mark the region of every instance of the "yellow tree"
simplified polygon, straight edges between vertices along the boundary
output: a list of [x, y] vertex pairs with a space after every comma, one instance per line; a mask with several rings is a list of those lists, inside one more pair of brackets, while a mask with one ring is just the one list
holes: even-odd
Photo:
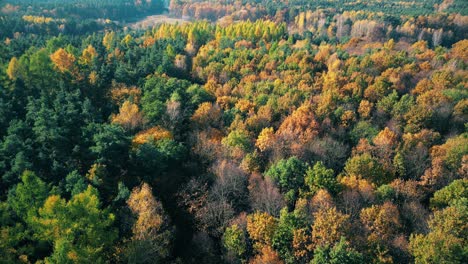
[[112, 122], [115, 123], [122, 125], [125, 129], [130, 130], [132, 130], [138, 128], [144, 124], [145, 120], [137, 105], [132, 103], [129, 101], [125, 101], [120, 108], [119, 112], [120, 113], [112, 117]]
[[15, 57], [13, 57], [10, 61], [7, 69], [7, 73], [8, 77], [12, 80], [16, 80], [19, 77], [20, 65], [17, 58]]
[[276, 229], [277, 225], [277, 219], [270, 215], [266, 213], [257, 212], [247, 217], [247, 230], [251, 239], [255, 242], [254, 247], [259, 251], [266, 246], [270, 245]]
[[262, 152], [270, 148], [272, 145], [275, 139], [274, 129], [271, 127], [267, 127], [269, 128], [264, 128], [260, 133], [256, 141], [256, 145]]
[[334, 244], [339, 241], [341, 237], [345, 235], [348, 230], [348, 222], [349, 216], [338, 211], [335, 207], [331, 207], [331, 208], [320, 210], [314, 214], [314, 223], [312, 226], [312, 240], [315, 246], [321, 246], [330, 245]]
[[92, 45], [88, 45], [88, 47], [83, 50], [80, 59], [80, 61], [82, 64], [90, 66], [95, 58], [99, 55], [98, 54], [96, 50]]
[[132, 143], [136, 145], [140, 145], [149, 142], [157, 141], [163, 139], [172, 139], [173, 137], [171, 132], [165, 129], [158, 126], [156, 126], [141, 132], [136, 135], [135, 136], [132, 142]]
[[74, 55], [69, 53], [62, 48], [61, 48], [57, 50], [57, 51], [50, 55], [50, 57], [56, 68], [61, 72], [72, 72], [73, 70], [74, 65], [75, 61], [76, 60]]
[[382, 205], [374, 205], [371, 207], [363, 209], [360, 214], [360, 219], [366, 230], [368, 235], [367, 238], [368, 242], [373, 245], [379, 245], [384, 246], [390, 244], [397, 235], [401, 227], [399, 212], [398, 208], [390, 202], [387, 202]]
[[296, 110], [289, 116], [285, 119], [279, 128], [277, 132], [278, 135], [287, 140], [300, 141], [298, 142], [305, 143], [310, 142], [318, 133], [319, 124], [316, 120], [311, 108], [311, 104], [304, 104]]
[[136, 220], [132, 229], [133, 235], [125, 250], [125, 257], [129, 263], [135, 263], [138, 259], [138, 262], [145, 263], [149, 261], [158, 263], [168, 256], [170, 252], [171, 239], [172, 235], [172, 229], [169, 223], [169, 219], [165, 213], [161, 203], [153, 197], [152, 189], [146, 182], [139, 187], [134, 188], [127, 202], [130, 209], [136, 216]]

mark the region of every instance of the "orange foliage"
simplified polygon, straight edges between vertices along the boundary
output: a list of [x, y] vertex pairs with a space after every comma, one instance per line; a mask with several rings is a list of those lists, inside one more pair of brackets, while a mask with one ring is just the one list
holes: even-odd
[[73, 68], [75, 61], [76, 60], [74, 55], [69, 53], [62, 48], [60, 48], [54, 53], [49, 56], [56, 67], [60, 72], [69, 72], [73, 70]]
[[128, 101], [125, 101], [120, 108], [119, 113], [119, 114], [113, 116], [112, 118], [112, 122], [115, 123], [122, 125], [125, 129], [133, 130], [143, 125], [145, 122], [143, 115], [139, 110], [138, 106]]
[[172, 139], [173, 137], [170, 131], [167, 130], [157, 126], [143, 131], [136, 134], [132, 142], [137, 145], [138, 145], [154, 141], [157, 141], [163, 139]]
[[289, 116], [285, 119], [277, 131], [277, 135], [287, 140], [298, 141], [302, 143], [306, 143], [311, 141], [318, 135], [319, 123], [316, 121], [314, 113], [312, 111], [310, 104], [304, 104], [296, 110]]
[[249, 262], [251, 264], [282, 264], [284, 263], [280, 258], [278, 253], [273, 249], [269, 246], [265, 246], [261, 248], [261, 254], [258, 255]]
[[255, 242], [254, 247], [259, 251], [263, 249], [266, 246], [270, 245], [277, 226], [277, 220], [270, 215], [266, 213], [262, 213], [258, 212], [248, 216], [247, 219], [247, 230], [251, 239]]

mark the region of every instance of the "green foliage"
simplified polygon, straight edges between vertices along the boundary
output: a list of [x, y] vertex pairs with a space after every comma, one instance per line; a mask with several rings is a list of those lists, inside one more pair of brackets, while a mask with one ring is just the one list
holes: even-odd
[[279, 186], [282, 191], [287, 192], [291, 190], [296, 191], [301, 187], [304, 181], [304, 176], [306, 172], [306, 164], [294, 156], [290, 158], [281, 160], [271, 166], [265, 174], [269, 177], [273, 179]]
[[415, 258], [415, 263], [464, 263], [468, 256], [467, 242], [468, 232], [466, 226], [468, 219], [468, 209], [466, 200], [460, 200], [460, 201], [444, 209], [435, 212], [433, 217], [429, 222], [430, 231], [427, 235], [419, 234], [413, 234], [410, 238], [410, 251]]
[[247, 248], [247, 245], [245, 233], [238, 225], [234, 224], [233, 226], [227, 227], [224, 233], [223, 238], [223, 244], [226, 249], [227, 250], [235, 254], [238, 258], [242, 258], [246, 252]]
[[94, 262], [103, 263], [105, 259], [106, 252], [117, 237], [117, 233], [113, 226], [115, 216], [106, 209], [101, 209], [101, 205], [98, 195], [97, 190], [89, 186], [84, 192], [76, 194], [68, 202], [58, 196], [53, 195], [46, 199], [43, 207], [39, 209], [39, 215], [35, 221], [34, 227], [37, 231], [37, 236], [41, 239], [52, 242], [54, 246], [52, 254], [45, 261], [56, 263]]
[[351, 158], [346, 162], [344, 170], [348, 175], [353, 175], [361, 177], [365, 179], [369, 180], [377, 185], [380, 185], [388, 182], [389, 178], [388, 174], [384, 169], [377, 159], [366, 153], [367, 154], [358, 155]]
[[387, 184], [383, 184], [385, 185], [381, 185], [376, 191], [377, 196], [379, 200], [383, 202], [384, 201], [388, 200], [392, 201], [395, 198], [396, 194], [395, 189], [391, 186]]
[[250, 139], [248, 135], [245, 131], [237, 130], [233, 130], [235, 131], [230, 132], [227, 137], [225, 137], [222, 141], [223, 144], [229, 147], [237, 147], [245, 151], [249, 151], [252, 147], [252, 144]]
[[36, 215], [38, 210], [43, 204], [49, 194], [49, 189], [45, 182], [44, 182], [34, 173], [30, 171], [25, 171], [21, 177], [21, 183], [17, 184], [15, 188], [10, 191], [8, 195], [8, 203], [12, 209], [23, 221], [27, 222], [31, 222]]
[[280, 214], [279, 222], [272, 240], [272, 245], [274, 249], [278, 251], [279, 255], [288, 263], [294, 263], [294, 257], [292, 248], [293, 234], [294, 230], [301, 227], [300, 224], [301, 224], [300, 219], [298, 219], [294, 213], [290, 213], [285, 209], [283, 209]]
[[313, 193], [321, 189], [326, 189], [332, 193], [338, 193], [339, 189], [339, 186], [332, 169], [328, 169], [324, 166], [322, 162], [318, 161], [313, 167], [309, 167], [306, 173], [305, 180], [306, 185], [308, 186]]
[[318, 247], [314, 252], [314, 257], [310, 264], [355, 264], [364, 263], [365, 260], [362, 254], [350, 248], [344, 237], [342, 237], [340, 241], [332, 247], [329, 245]]
[[353, 129], [350, 134], [351, 139], [356, 143], [360, 140], [358, 139], [364, 138], [370, 141], [379, 133], [378, 129], [368, 122], [366, 121], [361, 121], [357, 123]]
[[430, 202], [432, 207], [441, 208], [446, 206], [450, 206], [458, 202], [468, 199], [468, 179], [460, 179], [454, 181], [450, 184], [435, 193], [433, 198], [431, 198]]
[[86, 190], [87, 189], [87, 185], [83, 176], [80, 175], [77, 171], [73, 171], [66, 176], [65, 181], [66, 182], [65, 186], [65, 190], [73, 196]]

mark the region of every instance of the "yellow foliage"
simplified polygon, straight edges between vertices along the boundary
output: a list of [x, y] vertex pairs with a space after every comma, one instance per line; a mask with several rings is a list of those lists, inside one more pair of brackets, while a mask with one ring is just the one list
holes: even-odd
[[113, 82], [110, 94], [112, 101], [117, 104], [121, 104], [126, 101], [130, 101], [136, 104], [140, 103], [141, 94], [141, 90], [135, 86], [131, 86], [129, 87], [124, 84], [115, 82]]
[[464, 39], [456, 43], [452, 46], [451, 54], [453, 58], [455, 58], [463, 60], [464, 62], [468, 62], [468, 39]]
[[191, 118], [192, 120], [200, 126], [216, 126], [218, 125], [221, 118], [222, 113], [218, 106], [213, 104], [209, 102], [205, 102], [201, 104], [200, 104], [198, 108], [195, 112]]
[[361, 221], [364, 225], [369, 233], [368, 238], [369, 242], [386, 241], [391, 241], [394, 236], [398, 231], [401, 226], [398, 209], [393, 203], [387, 202], [382, 205], [373, 205], [372, 207], [363, 209], [361, 212], [360, 217]]
[[282, 264], [284, 263], [280, 258], [278, 253], [273, 249], [269, 246], [265, 246], [260, 249], [261, 254], [258, 255], [249, 262], [251, 264]]
[[49, 56], [56, 67], [60, 72], [71, 72], [73, 69], [74, 64], [76, 59], [74, 55], [69, 53], [62, 48], [60, 48], [54, 53]]
[[135, 129], [143, 125], [145, 122], [143, 115], [139, 110], [138, 105], [134, 104], [129, 101], [125, 101], [120, 108], [119, 113], [118, 115], [114, 115], [112, 118], [112, 122], [115, 123], [122, 125], [125, 129]]
[[362, 100], [360, 103], [359, 107], [358, 112], [362, 118], [366, 118], [370, 117], [372, 110], [374, 104], [366, 100]]
[[267, 128], [264, 128], [260, 133], [258, 137], [256, 142], [256, 146], [261, 150], [259, 151], [264, 151], [271, 147], [271, 146], [275, 139], [274, 129], [271, 127]]
[[267, 213], [263, 212], [264, 213], [257, 212], [247, 217], [247, 230], [251, 239], [255, 242], [254, 247], [259, 251], [266, 246], [270, 245], [277, 226], [277, 219]]
[[10, 79], [13, 80], [17, 79], [19, 76], [18, 77], [19, 71], [19, 66], [18, 59], [15, 57], [13, 57], [10, 61], [7, 70], [7, 74]]
[[24, 21], [36, 24], [48, 24], [52, 22], [63, 22], [66, 20], [62, 19], [54, 19], [50, 17], [38, 16], [26, 15], [22, 17]]
[[115, 32], [111, 31], [110, 32], [106, 32], [105, 37], [104, 35], [103, 40], [102, 42], [104, 46], [108, 50], [110, 50], [112, 46], [115, 41]]
[[155, 127], [148, 129], [137, 134], [134, 138], [132, 142], [137, 145], [138, 145], [154, 141], [157, 141], [163, 139], [172, 139], [173, 137], [170, 131], [160, 127]]
[[98, 79], [98, 75], [96, 71], [93, 71], [89, 74], [88, 79], [90, 83], [91, 84], [95, 85], [96, 84]]
[[340, 213], [334, 206], [332, 208], [321, 210], [315, 213], [314, 214], [315, 221], [312, 227], [312, 240], [315, 246], [320, 246], [333, 244], [339, 241], [342, 236], [344, 236], [348, 229], [348, 222], [349, 216], [345, 214]]
[[277, 134], [283, 137], [283, 138], [301, 142], [302, 143], [306, 143], [311, 141], [318, 133], [319, 124], [316, 120], [311, 108], [310, 104], [304, 104], [296, 110], [289, 116], [285, 119], [279, 128]]
[[88, 45], [88, 47], [87, 48], [83, 50], [80, 60], [82, 64], [88, 65], [92, 65], [91, 64], [93, 61], [98, 55], [96, 50], [92, 45]]
[[395, 148], [398, 143], [398, 138], [396, 134], [387, 127], [385, 127], [385, 129], [379, 132], [379, 134], [373, 139], [373, 143], [377, 146], [380, 147]]
[[306, 258], [313, 251], [314, 247], [312, 242], [312, 238], [310, 234], [308, 229], [304, 228], [300, 228], [302, 229], [297, 229], [293, 231], [293, 245], [294, 255], [297, 259]]

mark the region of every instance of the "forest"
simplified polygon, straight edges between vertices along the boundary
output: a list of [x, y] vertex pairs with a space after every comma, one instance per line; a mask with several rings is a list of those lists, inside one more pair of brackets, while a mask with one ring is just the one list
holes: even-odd
[[[257, 0], [0, 0], [0, 263], [145, 263], [318, 264], [405, 263], [428, 264], [468, 264], [468, 6], [465, 0], [299, 0], [279, 1]], [[128, 23], [155, 14], [184, 19], [187, 23], [162, 23], [146, 29], [129, 29]]]

